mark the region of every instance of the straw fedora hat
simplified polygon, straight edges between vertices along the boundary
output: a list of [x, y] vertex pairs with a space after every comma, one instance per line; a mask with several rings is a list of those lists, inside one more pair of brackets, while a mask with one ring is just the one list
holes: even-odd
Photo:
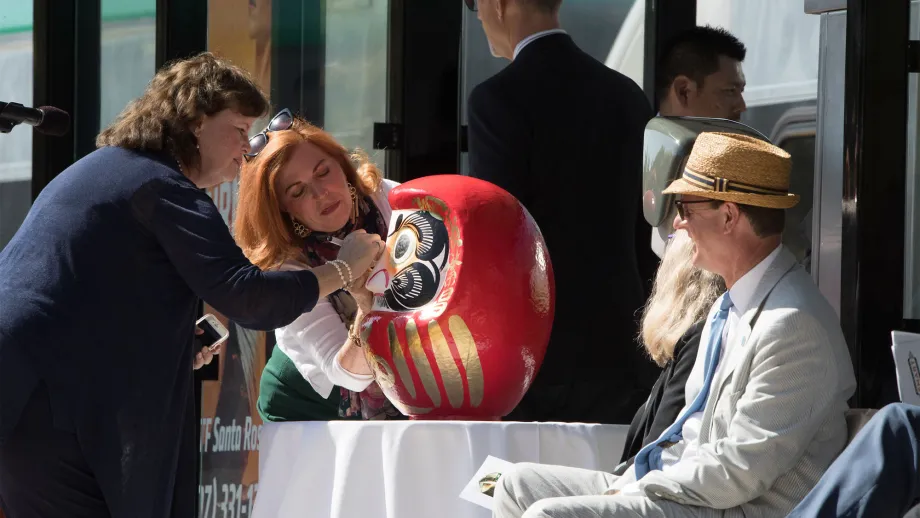
[[705, 132], [698, 135], [682, 175], [664, 190], [664, 194], [692, 195], [707, 198], [769, 208], [786, 209], [795, 206], [799, 200], [799, 195], [789, 193], [791, 162], [791, 156], [782, 149], [757, 138], [734, 133]]

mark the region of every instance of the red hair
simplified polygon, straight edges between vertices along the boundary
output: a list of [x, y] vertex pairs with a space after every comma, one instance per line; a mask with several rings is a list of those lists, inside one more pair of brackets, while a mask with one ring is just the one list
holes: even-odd
[[351, 153], [324, 130], [296, 116], [291, 129], [268, 133], [269, 141], [265, 148], [253, 159], [245, 164], [241, 172], [239, 183], [238, 204], [234, 224], [235, 239], [248, 259], [263, 270], [275, 268], [289, 260], [296, 259], [302, 255], [303, 239], [294, 234], [291, 218], [282, 212], [278, 194], [275, 189], [275, 179], [280, 171], [290, 160], [295, 146], [303, 142], [308, 142], [318, 147], [339, 163], [349, 183], [355, 187], [359, 196], [368, 196], [378, 190], [382, 179], [381, 171], [370, 161], [368, 156], [359, 150]]

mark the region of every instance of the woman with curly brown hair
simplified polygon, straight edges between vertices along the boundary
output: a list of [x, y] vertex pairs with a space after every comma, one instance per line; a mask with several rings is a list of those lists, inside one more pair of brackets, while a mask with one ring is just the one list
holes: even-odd
[[100, 148], [64, 171], [41, 192], [21, 228], [0, 255], [0, 504], [11, 518], [44, 517], [147, 517], [194, 516], [197, 499], [195, 461], [197, 446], [192, 369], [208, 359], [193, 349], [193, 334], [200, 298], [237, 323], [256, 329], [273, 329], [286, 325], [315, 306], [318, 300], [355, 283], [350, 273], [367, 271], [384, 246], [377, 235], [355, 231], [346, 237], [336, 261], [307, 270], [263, 272], [242, 255], [211, 199], [201, 189], [235, 178], [250, 146], [248, 133], [254, 120], [268, 110], [267, 100], [244, 71], [207, 53], [169, 65], [157, 73], [142, 96], [131, 103], [97, 141]]

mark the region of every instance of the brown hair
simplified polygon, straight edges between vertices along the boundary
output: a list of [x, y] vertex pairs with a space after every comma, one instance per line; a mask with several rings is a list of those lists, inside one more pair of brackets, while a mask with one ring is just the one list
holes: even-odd
[[100, 133], [96, 141], [98, 147], [117, 146], [135, 150], [168, 151], [188, 167], [197, 167], [199, 163], [197, 139], [190, 127], [206, 115], [212, 115], [228, 108], [248, 117], [260, 117], [269, 110], [269, 102], [246, 71], [206, 51], [191, 58], [172, 62], [161, 68], [153, 78], [142, 95], [130, 103], [107, 129]]
[[672, 359], [676, 344], [691, 326], [705, 317], [715, 301], [726, 289], [721, 277], [693, 266], [693, 243], [686, 231], [678, 230], [668, 244], [656, 275], [650, 298], [643, 312], [640, 337], [648, 353], [656, 364], [663, 367]]
[[756, 236], [762, 238], [782, 234], [785, 227], [785, 210], [773, 208], [755, 206], [751, 205], [739, 204], [739, 209], [748, 219]]
[[[757, 237], [764, 238], [782, 234], [785, 228], [785, 210], [781, 209], [737, 203], [740, 212], [745, 215], [751, 225], [752, 229]], [[717, 208], [726, 202], [719, 200], [713, 200], [713, 206]]]
[[284, 216], [280, 208], [279, 195], [275, 189], [275, 179], [280, 171], [290, 160], [295, 146], [303, 142], [308, 142], [318, 147], [340, 164], [348, 182], [355, 187], [359, 196], [369, 196], [379, 189], [382, 178], [380, 170], [371, 162], [366, 154], [359, 150], [351, 153], [327, 132], [295, 116], [291, 129], [268, 133], [269, 143], [255, 158], [245, 164], [241, 172], [239, 183], [238, 204], [234, 224], [234, 234], [237, 242], [249, 260], [264, 270], [278, 267], [286, 261], [300, 257], [304, 240], [294, 234], [290, 218]]

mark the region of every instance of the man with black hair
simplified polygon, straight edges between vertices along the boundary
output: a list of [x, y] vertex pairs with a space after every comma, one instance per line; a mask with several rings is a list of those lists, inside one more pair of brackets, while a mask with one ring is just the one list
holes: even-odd
[[669, 42], [661, 56], [656, 77], [656, 88], [660, 104], [660, 114], [667, 116], [685, 116], [723, 118], [738, 121], [746, 108], [743, 96], [746, 81], [741, 67], [747, 53], [744, 44], [726, 30], [702, 25], [683, 32]]

